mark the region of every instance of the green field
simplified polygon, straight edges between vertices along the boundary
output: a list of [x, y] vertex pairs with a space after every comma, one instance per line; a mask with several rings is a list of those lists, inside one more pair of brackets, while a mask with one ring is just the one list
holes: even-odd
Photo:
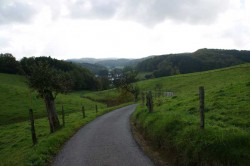
[[[148, 113], [146, 106], [139, 106], [132, 119], [138, 129], [151, 144], [156, 149], [164, 154], [171, 152], [171, 157], [173, 164], [179, 165], [250, 165], [250, 75], [250, 63], [229, 68], [204, 72], [160, 78], [138, 82], [137, 84], [142, 91], [154, 91], [159, 88], [162, 92], [174, 92], [174, 97], [164, 97], [154, 93], [154, 113]], [[73, 92], [66, 95], [58, 95], [56, 102], [57, 110], [61, 118], [61, 106], [63, 105], [65, 109], [66, 115], [65, 119], [66, 123], [65, 127], [52, 134], [49, 133], [49, 126], [43, 101], [36, 97], [36, 93], [30, 91], [25, 83], [25, 78], [21, 76], [5, 74], [0, 74], [0, 165], [45, 165], [50, 162], [52, 158], [60, 149], [65, 142], [82, 126], [98, 116], [116, 108], [114, 107], [108, 109], [106, 103], [101, 103], [109, 99], [119, 98], [117, 91], [112, 90], [97, 92]], [[198, 86], [205, 86], [205, 130], [199, 129], [199, 99]], [[32, 146], [28, 112], [31, 107], [34, 110], [36, 131], [38, 138], [38, 145]], [[87, 117], [83, 120], [81, 112], [81, 105], [85, 106]], [[95, 105], [98, 104], [99, 112], [95, 114]]]
[[[154, 96], [154, 112], [150, 114], [145, 106], [139, 106], [137, 110], [133, 115], [132, 120], [137, 128], [155, 149], [171, 156], [171, 162], [177, 165], [250, 165], [250, 64], [246, 64], [223, 69], [191, 74], [180, 75], [149, 80], [139, 82], [138, 84], [143, 91], [154, 91], [157, 87], [161, 87], [161, 90], [167, 92], [175, 92], [173, 97]], [[199, 86], [205, 86], [205, 130], [199, 129], [199, 97], [198, 90]]]
[[[13, 123], [28, 120], [28, 111], [31, 107], [34, 111], [35, 117], [38, 118], [45, 117], [46, 115], [45, 107], [44, 103], [41, 98], [38, 98], [36, 93], [28, 89], [25, 81], [25, 77], [21, 76], [0, 73], [0, 108], [1, 112], [0, 113], [0, 125]], [[95, 104], [97, 104], [99, 108], [104, 108], [107, 106], [102, 103], [94, 102], [85, 98], [80, 98], [86, 92], [73, 92], [66, 95], [58, 95], [56, 101], [56, 105], [59, 111], [62, 105], [65, 107], [65, 112], [67, 113], [79, 111], [81, 109], [81, 105], [84, 105], [87, 110], [95, 110]], [[100, 98], [103, 96], [99, 97]]]
[[111, 89], [111, 90], [98, 91], [94, 92], [87, 92], [82, 95], [82, 97], [92, 99], [90, 100], [97, 101], [102, 101], [111, 100], [117, 97], [118, 97], [117, 91], [115, 89]]
[[[0, 73], [0, 165], [47, 165], [47, 163], [51, 161], [52, 157], [59, 151], [62, 146], [80, 127], [99, 116], [105, 113], [114, 110], [120, 106], [107, 108], [106, 104], [97, 102], [97, 99], [104, 100], [109, 91], [107, 91], [101, 95], [92, 95], [92, 100], [81, 97], [86, 94], [91, 94], [91, 92], [73, 92], [66, 95], [58, 95], [56, 102], [57, 111], [61, 120], [61, 107], [63, 104], [65, 111], [65, 126], [58, 131], [52, 134], [50, 134], [48, 121], [46, 115], [45, 105], [41, 99], [36, 97], [36, 93], [29, 90], [25, 82], [25, 78], [21, 76]], [[34, 111], [36, 132], [38, 139], [38, 144], [34, 146], [32, 144], [28, 111], [31, 107]], [[81, 109], [81, 105], [84, 105], [87, 117], [83, 119]], [[97, 114], [94, 107], [98, 104], [98, 112]], [[112, 91], [113, 96], [114, 98], [116, 92]]]

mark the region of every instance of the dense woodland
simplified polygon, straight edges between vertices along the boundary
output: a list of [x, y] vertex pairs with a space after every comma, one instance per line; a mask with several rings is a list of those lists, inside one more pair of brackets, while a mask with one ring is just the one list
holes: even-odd
[[193, 53], [172, 54], [157, 56], [155, 56], [138, 63], [136, 69], [140, 72], [150, 72], [153, 73], [145, 76], [147, 78], [158, 77], [189, 73], [203, 71], [227, 67], [239, 64], [246, 63], [250, 62], [250, 51], [227, 50], [213, 49], [200, 49]]

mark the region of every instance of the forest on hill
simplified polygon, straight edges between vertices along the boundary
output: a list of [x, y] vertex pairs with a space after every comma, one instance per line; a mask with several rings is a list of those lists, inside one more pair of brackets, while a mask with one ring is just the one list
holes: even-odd
[[69, 78], [72, 83], [71, 91], [72, 90], [96, 90], [100, 87], [100, 83], [93, 73], [89, 71], [89, 70], [78, 65], [73, 63], [60, 60], [54, 59], [50, 57], [32, 57], [28, 58], [24, 57], [19, 61], [18, 62], [12, 54], [7, 53], [5, 54], [0, 54], [0, 73], [15, 74], [24, 75], [29, 76], [37, 65], [42, 63], [47, 65], [58, 73], [67, 74], [71, 78]]
[[102, 75], [103, 72], [108, 73], [106, 72], [112, 71], [118, 68], [121, 69], [125, 67], [129, 67], [134, 69], [139, 73], [147, 73], [143, 75], [144, 79], [155, 78], [174, 75], [179, 74], [183, 74], [204, 71], [222, 68], [250, 62], [250, 51], [242, 50], [235, 50], [213, 49], [205, 49], [200, 49], [192, 53], [167, 54], [161, 55], [154, 55], [139, 59], [98, 59], [90, 58], [72, 59], [66, 60], [74, 63], [79, 64], [97, 75]]
[[143, 61], [137, 64], [136, 69], [140, 72], [147, 72], [151, 74], [146, 75], [145, 78], [154, 78], [179, 74], [183, 74], [195, 72], [204, 71], [222, 68], [240, 64], [250, 62], [250, 51], [229, 50], [215, 49], [200, 49], [192, 53], [169, 54], [157, 56], [154, 56]]

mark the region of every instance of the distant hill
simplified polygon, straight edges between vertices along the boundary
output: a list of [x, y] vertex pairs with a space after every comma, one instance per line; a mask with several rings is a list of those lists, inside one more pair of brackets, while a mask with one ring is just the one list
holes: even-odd
[[129, 66], [133, 67], [135, 66], [144, 59], [128, 59], [124, 58], [118, 59], [113, 58], [103, 59], [87, 58], [83, 58], [79, 59], [68, 59], [67, 61], [73, 62], [75, 63], [84, 64], [88, 63], [91, 64], [100, 65], [105, 67], [109, 69], [120, 68], [124, 68], [125, 66]]
[[136, 59], [109, 59], [105, 60], [97, 62], [97, 64], [100, 64], [107, 67], [111, 69], [116, 68], [124, 68], [126, 66], [135, 66], [138, 62], [140, 60]]
[[81, 63], [77, 63], [82, 67], [87, 68], [89, 70], [93, 73], [97, 75], [100, 73], [100, 72], [106, 70], [104, 71], [108, 70], [108, 68], [104, 66], [98, 64], [94, 64], [82, 62]]
[[250, 63], [250, 51], [229, 50], [215, 49], [200, 49], [192, 53], [169, 54], [157, 56], [152, 57], [142, 61], [137, 64], [136, 69], [140, 72], [146, 72], [151, 74], [146, 75], [146, 78], [158, 77], [189, 73], [203, 71], [227, 67], [244, 63]]

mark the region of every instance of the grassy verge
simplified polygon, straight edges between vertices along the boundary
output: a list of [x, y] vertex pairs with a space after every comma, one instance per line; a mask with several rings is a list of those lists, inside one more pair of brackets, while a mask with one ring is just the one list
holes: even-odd
[[[207, 72], [190, 74], [144, 81], [139, 83], [141, 89], [148, 90], [153, 89], [157, 83], [162, 83], [164, 91], [174, 91], [175, 97], [160, 97], [155, 99], [154, 113], [148, 113], [146, 106], [139, 106], [133, 115], [132, 120], [136, 127], [153, 148], [170, 155], [174, 165], [250, 165], [250, 103], [250, 64]], [[205, 115], [205, 130], [199, 129], [199, 111], [198, 86], [205, 86], [206, 91], [205, 106], [206, 104]]]
[[100, 101], [105, 100], [103, 99], [110, 100], [118, 97], [118, 94], [116, 89], [111, 89], [109, 90], [100, 91], [94, 92], [89, 92], [82, 95], [82, 97], [86, 98], [90, 98], [91, 100]]
[[30, 130], [30, 126], [28, 121], [6, 125], [0, 126], [1, 133], [0, 134], [1, 141], [0, 148], [0, 157], [1, 165], [37, 165], [46, 165], [50, 162], [60, 149], [67, 140], [81, 127], [96, 118], [96, 117], [120, 107], [124, 106], [129, 104], [126, 104], [115, 107], [103, 109], [99, 109], [98, 113], [96, 114], [94, 109], [90, 110], [86, 110], [87, 117], [83, 119], [81, 112], [70, 113], [66, 115], [65, 120], [65, 127], [56, 132], [52, 134], [49, 134], [49, 127], [47, 118], [42, 118], [35, 121], [36, 132], [38, 139], [38, 144], [32, 147], [31, 135]]
[[116, 106], [116, 105], [120, 105], [120, 104], [129, 102], [133, 100], [133, 96], [126, 94], [126, 96], [120, 92], [116, 89], [112, 89], [108, 90], [94, 92], [86, 93], [80, 96], [83, 98], [85, 98], [94, 101], [106, 104], [108, 108], [109, 107]]
[[165, 151], [158, 149], [152, 146], [152, 142], [149, 141], [151, 140], [146, 139], [141, 130], [138, 128], [136, 123], [134, 123], [134, 118], [135, 117], [131, 118], [130, 119], [131, 130], [134, 138], [137, 143], [146, 155], [153, 161], [155, 165], [159, 166], [163, 166], [174, 165], [171, 161], [170, 158], [171, 160], [170, 154], [169, 154]]

